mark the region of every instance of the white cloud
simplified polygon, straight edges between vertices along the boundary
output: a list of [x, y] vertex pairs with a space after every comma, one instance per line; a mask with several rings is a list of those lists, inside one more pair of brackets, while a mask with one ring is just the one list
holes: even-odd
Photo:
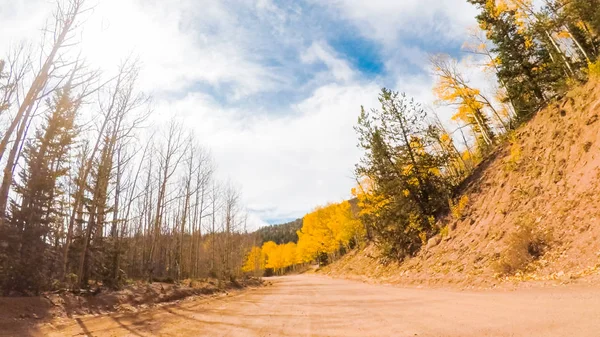
[[[160, 93], [176, 93], [190, 88], [199, 83], [206, 83], [228, 93], [232, 99], [241, 99], [253, 94], [273, 90], [279, 87], [286, 79], [262, 64], [252, 52], [251, 32], [244, 29], [237, 18], [224, 1], [205, 1], [182, 0], [175, 2], [132, 0], [91, 0], [86, 3], [94, 10], [83, 17], [85, 23], [82, 30], [77, 35], [82, 42], [83, 56], [94, 66], [107, 71], [114, 71], [118, 63], [130, 55], [139, 56], [142, 67], [141, 80], [144, 90]], [[54, 3], [50, 1], [0, 0], [0, 38], [3, 42], [0, 51], [4, 55], [10, 45], [25, 39], [37, 43], [41, 34], [41, 30], [54, 9]]]
[[368, 1], [358, 0], [332, 0], [325, 3], [329, 8], [338, 12], [357, 26], [365, 36], [373, 38], [393, 46], [401, 34], [412, 38], [435, 39], [462, 36], [464, 27], [476, 24], [474, 19], [476, 12], [475, 8], [464, 0], [403, 0], [399, 1], [381, 0], [372, 0]]
[[222, 1], [178, 1], [175, 7], [172, 2], [154, 2], [152, 6], [142, 0], [102, 0], [96, 8], [93, 18], [86, 23], [84, 50], [94, 64], [100, 64], [105, 68], [116, 64], [129, 53], [139, 55], [143, 66], [142, 81], [146, 90], [166, 92], [176, 92], [187, 89], [199, 82], [207, 83], [225, 91], [224, 85], [231, 85], [233, 97], [238, 99], [259, 92], [271, 90], [277, 86], [282, 80], [258, 62], [243, 42], [249, 33], [238, 27], [237, 19]]
[[219, 165], [218, 170], [223, 178], [230, 177], [241, 184], [248, 207], [264, 218], [288, 218], [300, 216], [317, 205], [348, 198], [353, 182], [353, 167], [361, 154], [355, 146], [356, 138], [353, 128], [358, 116], [361, 103], [374, 106], [379, 88], [371, 83], [342, 85], [330, 84], [317, 89], [313, 95], [292, 107], [294, 114], [287, 113], [279, 117], [256, 116], [244, 111], [228, 109], [219, 105], [204, 95], [190, 94], [184, 100], [172, 103], [163, 102], [161, 109], [169, 109], [183, 113], [191, 124], [195, 126], [203, 142], [211, 149]]
[[0, 0], [0, 42], [0, 55], [4, 56], [14, 46], [19, 43], [24, 39], [29, 39], [36, 42], [40, 36], [42, 26], [53, 9], [53, 4], [39, 0], [33, 0], [29, 1], [23, 0]]
[[345, 82], [352, 80], [355, 76], [355, 72], [349, 65], [347, 61], [340, 59], [326, 42], [322, 41], [317, 41], [312, 43], [312, 44], [305, 53], [301, 56], [301, 60], [305, 63], [311, 63], [322, 62], [328, 67], [327, 72], [331, 74], [335, 80]]

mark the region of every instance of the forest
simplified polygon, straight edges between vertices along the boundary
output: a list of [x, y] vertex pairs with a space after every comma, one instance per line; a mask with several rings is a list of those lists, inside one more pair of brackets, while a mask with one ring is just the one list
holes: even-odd
[[288, 223], [266, 226], [262, 227], [255, 232], [259, 239], [261, 244], [269, 241], [273, 241], [277, 244], [287, 243], [289, 242], [298, 243], [298, 238], [297, 231], [301, 229], [303, 223], [302, 219], [297, 219]]
[[165, 120], [152, 114], [151, 97], [138, 89], [139, 65], [133, 56], [114, 66], [114, 73], [102, 72], [89, 66], [79, 55], [80, 33], [93, 6], [85, 0], [59, 1], [36, 44], [21, 43], [13, 46], [0, 63], [0, 160], [3, 172], [0, 190], [0, 291], [6, 295], [35, 294], [47, 290], [70, 288], [87, 288], [93, 285], [117, 288], [130, 279], [158, 280], [207, 277], [236, 278], [253, 239], [246, 234], [246, 213], [240, 202], [240, 193], [235, 185], [215, 179], [215, 166], [207, 150], [201, 146], [190, 129], [175, 117]]
[[[469, 201], [466, 196], [459, 197], [461, 184], [471, 176], [480, 163], [494, 154], [494, 150], [501, 144], [512, 144], [509, 164], [517, 165], [521, 151], [513, 138], [515, 130], [530, 119], [543, 107], [561, 98], [570, 88], [600, 75], [599, 49], [600, 45], [600, 0], [545, 0], [541, 4], [530, 0], [467, 0], [479, 10], [477, 20], [480, 26], [471, 31], [462, 51], [473, 56], [460, 61], [448, 55], [430, 55], [430, 70], [436, 81], [433, 92], [437, 98], [436, 106], [453, 110], [452, 123], [443, 122], [434, 109], [427, 109], [406, 94], [383, 88], [379, 96], [380, 107], [372, 109], [362, 108], [355, 130], [358, 137], [358, 145], [365, 153], [355, 169], [357, 185], [351, 190], [358, 206], [354, 212], [337, 212], [344, 204], [326, 206], [306, 215], [297, 245], [268, 242], [253, 249], [244, 266], [245, 270], [272, 269], [282, 271], [296, 263], [334, 258], [354, 245], [372, 242], [379, 248], [383, 262], [400, 261], [415, 255], [428, 240], [437, 235], [447, 235], [448, 229], [442, 220], [447, 216], [459, 218]], [[474, 86], [468, 75], [474, 72], [492, 74], [494, 81], [492, 91]]]

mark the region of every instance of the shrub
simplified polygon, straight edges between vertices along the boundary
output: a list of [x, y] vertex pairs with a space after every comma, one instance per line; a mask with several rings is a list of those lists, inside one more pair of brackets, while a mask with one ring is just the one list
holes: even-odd
[[596, 78], [600, 77], [600, 60], [596, 60], [598, 61], [588, 63], [588, 73], [590, 78]]
[[464, 211], [469, 201], [469, 200], [468, 196], [464, 195], [457, 201], [455, 201], [451, 199], [449, 200], [449, 204], [451, 212], [452, 215], [454, 219], [459, 220], [464, 216]]
[[512, 275], [518, 272], [525, 272], [532, 262], [540, 258], [546, 251], [549, 246], [551, 238], [549, 234], [541, 230], [531, 223], [518, 226], [518, 230], [511, 234], [507, 241], [507, 245], [506, 249], [494, 267], [497, 273], [504, 275]]
[[318, 254], [317, 260], [320, 266], [326, 266], [329, 262], [329, 258], [327, 253], [326, 252], [322, 252]]
[[449, 227], [447, 226], [445, 226], [440, 229], [440, 234], [441, 238], [444, 238], [448, 236], [449, 234]]

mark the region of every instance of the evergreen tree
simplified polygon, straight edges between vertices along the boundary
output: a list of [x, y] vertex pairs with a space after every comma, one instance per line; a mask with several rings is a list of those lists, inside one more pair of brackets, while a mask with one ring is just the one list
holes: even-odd
[[539, 46], [531, 33], [519, 27], [517, 17], [517, 11], [498, 7], [495, 2], [484, 0], [467, 0], [471, 3], [476, 5], [481, 10], [477, 18], [482, 29], [486, 31], [486, 37], [496, 46], [491, 51], [497, 55], [498, 77], [506, 87], [509, 96], [512, 100], [518, 118], [526, 120], [546, 99], [548, 94], [554, 92], [554, 86], [560, 79], [562, 75], [554, 63], [548, 50]]
[[557, 0], [551, 4], [553, 11], [561, 14], [561, 18], [569, 33], [586, 55], [590, 62], [594, 62], [598, 56], [598, 47], [600, 44], [600, 0]]
[[581, 24], [581, 28], [585, 30], [594, 36], [596, 43], [600, 33], [600, 0], [569, 0], [571, 1], [562, 0], [567, 9], [574, 17], [578, 18]]
[[104, 250], [103, 239], [103, 233], [107, 215], [110, 211], [110, 207], [108, 203], [109, 196], [108, 191], [113, 165], [112, 138], [107, 135], [104, 140], [104, 145], [101, 152], [100, 158], [92, 170], [91, 174], [92, 182], [87, 188], [92, 198], [86, 199], [84, 205], [89, 215], [86, 229], [83, 239], [83, 248], [81, 254], [78, 274], [80, 277], [80, 287], [87, 287], [88, 281], [94, 272], [95, 279], [108, 280], [110, 271], [106, 263], [107, 255]]
[[10, 220], [12, 238], [9, 252], [11, 265], [5, 281], [4, 289], [35, 293], [48, 286], [54, 275], [50, 272], [57, 269], [53, 264], [55, 255], [59, 252], [50, 249], [50, 244], [58, 238], [63, 217], [62, 208], [58, 201], [64, 192], [59, 179], [68, 173], [68, 153], [76, 136], [75, 117], [80, 104], [71, 98], [70, 87], [66, 86], [56, 94], [55, 98], [48, 101], [50, 113], [47, 117], [45, 124], [37, 131], [35, 139], [27, 144], [24, 150], [25, 168], [20, 171], [21, 183], [14, 188], [17, 196], [12, 202], [12, 216]]
[[379, 98], [381, 109], [367, 113], [363, 108], [356, 130], [359, 136], [360, 145], [365, 151], [365, 155], [356, 169], [357, 176], [368, 177], [373, 183], [372, 192], [376, 196], [367, 200], [373, 200], [377, 205], [377, 216], [364, 216], [363, 218], [374, 231], [375, 240], [382, 248], [386, 255], [400, 259], [415, 253], [431, 234], [435, 233], [434, 217], [445, 208], [448, 192], [446, 181], [441, 176], [442, 157], [428, 151], [431, 147], [430, 139], [426, 137], [428, 128], [425, 122], [426, 115], [423, 109], [410, 98], [383, 88]]

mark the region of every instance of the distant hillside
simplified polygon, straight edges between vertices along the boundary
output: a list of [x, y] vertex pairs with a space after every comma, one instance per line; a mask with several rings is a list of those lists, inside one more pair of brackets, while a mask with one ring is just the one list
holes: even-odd
[[296, 232], [301, 229], [303, 223], [302, 219], [296, 219], [294, 221], [282, 224], [268, 226], [261, 228], [255, 232], [261, 240], [261, 244], [265, 242], [272, 241], [278, 244], [282, 244], [290, 242], [298, 243], [298, 236]]

